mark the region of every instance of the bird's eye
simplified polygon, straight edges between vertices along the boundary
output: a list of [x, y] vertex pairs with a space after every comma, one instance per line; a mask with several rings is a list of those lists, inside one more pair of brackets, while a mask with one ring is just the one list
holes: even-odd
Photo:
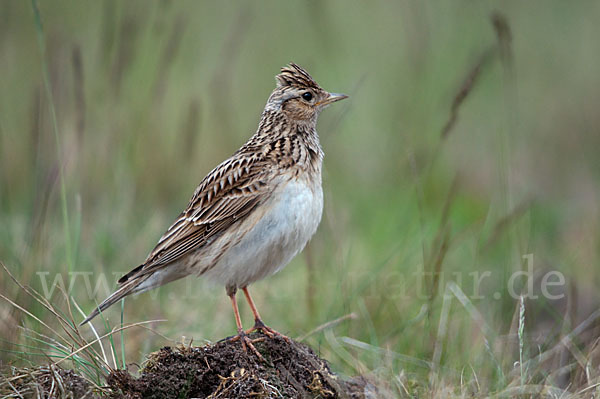
[[307, 101], [311, 101], [313, 97], [312, 93], [308, 92], [306, 92], [302, 94], [302, 98]]

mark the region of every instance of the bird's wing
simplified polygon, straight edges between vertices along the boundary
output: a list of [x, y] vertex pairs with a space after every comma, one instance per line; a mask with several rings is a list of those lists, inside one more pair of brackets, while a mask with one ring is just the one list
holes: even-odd
[[119, 279], [119, 288], [94, 309], [81, 325], [88, 322], [110, 306], [126, 296], [143, 290], [142, 285], [156, 271], [169, 266], [170, 263], [193, 251], [202, 247], [223, 233], [234, 224], [246, 218], [276, 188], [268, 184], [274, 173], [268, 160], [262, 152], [253, 150], [246, 155], [238, 153], [222, 163], [206, 176], [196, 190], [186, 209], [169, 228], [143, 263]]
[[120, 285], [132, 279], [147, 275], [182, 257], [186, 254], [201, 247], [227, 230], [231, 225], [244, 219], [259, 203], [265, 199], [272, 190], [266, 182], [272, 174], [268, 164], [261, 156], [233, 157], [223, 162], [205, 177], [195, 192], [187, 208], [180, 215], [160, 239], [143, 264], [125, 275], [119, 281]]

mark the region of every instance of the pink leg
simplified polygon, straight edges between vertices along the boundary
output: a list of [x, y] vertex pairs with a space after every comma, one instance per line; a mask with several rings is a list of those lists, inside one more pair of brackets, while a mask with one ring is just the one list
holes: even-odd
[[282, 337], [288, 341], [290, 340], [288, 337], [265, 325], [261, 318], [259, 313], [248, 291], [247, 287], [243, 287], [242, 290], [244, 293], [247, 301], [253, 313], [255, 320], [255, 325], [250, 329], [245, 332], [250, 333], [256, 330], [260, 330], [266, 335], [272, 338], [276, 335]]

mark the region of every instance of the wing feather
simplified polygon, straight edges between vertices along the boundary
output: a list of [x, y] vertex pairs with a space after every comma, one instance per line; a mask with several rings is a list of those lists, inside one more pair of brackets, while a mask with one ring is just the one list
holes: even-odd
[[272, 171], [267, 162], [260, 157], [247, 157], [244, 162], [235, 161], [231, 158], [223, 162], [205, 177], [195, 192], [186, 209], [167, 230], [137, 272], [127, 276], [121, 283], [152, 273], [158, 269], [207, 244], [227, 230], [231, 225], [243, 219], [272, 192], [273, 188], [266, 184]]

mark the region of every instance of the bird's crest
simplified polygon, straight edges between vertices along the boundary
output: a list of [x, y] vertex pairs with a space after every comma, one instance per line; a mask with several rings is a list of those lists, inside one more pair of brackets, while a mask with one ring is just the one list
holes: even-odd
[[312, 88], [321, 90], [320, 87], [308, 73], [308, 72], [301, 67], [294, 63], [291, 63], [287, 66], [282, 68], [280, 74], [276, 75], [277, 86], [279, 87], [288, 86], [304, 88]]

